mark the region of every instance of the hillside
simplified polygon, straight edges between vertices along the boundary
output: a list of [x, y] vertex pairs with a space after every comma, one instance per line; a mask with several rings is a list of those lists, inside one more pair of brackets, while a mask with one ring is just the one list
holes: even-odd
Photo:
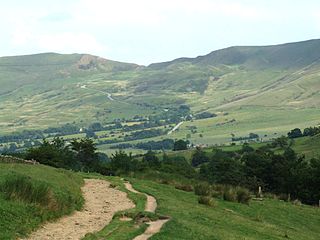
[[[188, 105], [193, 115], [203, 112], [209, 112], [217, 114], [216, 118], [196, 119], [181, 126], [179, 131], [174, 132], [169, 138], [184, 138], [191, 133], [190, 139], [194, 144], [203, 143], [212, 144], [229, 142], [231, 133], [241, 137], [251, 132], [270, 138], [275, 135], [280, 135], [295, 127], [305, 127], [319, 125], [320, 87], [319, 75], [320, 71], [319, 53], [320, 39], [301, 42], [270, 46], [258, 46], [232, 47], [212, 52], [207, 55], [194, 58], [181, 58], [169, 62], [152, 64], [146, 67], [133, 64], [121, 63], [83, 54], [62, 55], [53, 53], [0, 58], [0, 111], [0, 133], [9, 133], [26, 129], [41, 129], [73, 122], [80, 128], [85, 127], [94, 122], [99, 122], [106, 126], [118, 118], [124, 126], [128, 120], [135, 122], [132, 118], [145, 119], [155, 116], [160, 119], [164, 110], [169, 109], [175, 110], [181, 105]], [[128, 133], [120, 130], [119, 135], [107, 132], [96, 134], [116, 136], [107, 139], [116, 139]], [[157, 140], [167, 138], [163, 135], [149, 140]], [[192, 127], [197, 127], [197, 133], [189, 132]], [[101, 147], [107, 150], [110, 145]], [[120, 140], [125, 143], [129, 141]]]
[[[82, 178], [99, 178], [98, 182], [101, 184], [101, 180], [106, 180], [112, 183], [117, 189], [128, 193], [128, 197], [136, 204], [135, 208], [128, 211], [117, 213], [111, 222], [99, 232], [86, 235], [85, 239], [100, 239], [104, 238], [121, 240], [130, 239], [142, 233], [147, 226], [141, 221], [150, 218], [156, 219], [161, 216], [169, 216], [170, 220], [166, 223], [159, 233], [152, 237], [156, 239], [239, 239], [239, 237], [250, 239], [318, 239], [319, 234], [319, 209], [311, 206], [294, 204], [267, 197], [260, 201], [251, 201], [249, 205], [225, 201], [216, 197], [214, 206], [207, 206], [198, 203], [198, 197], [192, 192], [187, 192], [176, 189], [173, 185], [160, 184], [161, 178], [153, 181], [130, 178], [130, 181], [138, 191], [152, 195], [157, 199], [158, 207], [155, 214], [146, 215], [143, 211], [146, 202], [145, 195], [132, 193], [125, 189], [123, 179], [118, 177], [105, 177], [94, 174], [77, 174], [61, 169], [56, 169], [42, 165], [16, 164], [1, 163], [0, 184], [2, 188], [7, 181], [14, 176], [26, 176], [35, 187], [39, 184], [47, 184], [61, 202], [62, 206], [69, 207], [53, 211], [51, 206], [47, 206], [48, 202], [43, 203], [37, 202], [28, 202], [28, 198], [13, 199], [4, 198], [5, 191], [0, 193], [0, 211], [2, 215], [0, 222], [0, 239], [13, 239], [24, 236], [32, 230], [37, 229], [42, 222], [50, 219], [59, 217], [75, 209], [80, 209], [82, 205], [82, 199], [80, 195], [80, 187], [83, 183]], [[136, 217], [124, 221], [120, 219], [127, 215]], [[51, 227], [41, 228], [41, 232], [49, 231]], [[72, 224], [76, 229], [78, 224]], [[184, 180], [186, 185], [189, 180]], [[81, 218], [76, 221], [81, 223]], [[115, 191], [112, 186], [111, 191]]]
[[66, 170], [56, 169], [42, 165], [34, 165], [18, 163], [13, 164], [3, 163], [2, 155], [0, 157], [0, 186], [1, 190], [0, 197], [0, 212], [1, 216], [0, 225], [0, 239], [14, 239], [25, 236], [38, 227], [45, 221], [53, 220], [77, 210], [81, 209], [83, 204], [83, 200], [80, 189], [83, 183], [82, 178]]

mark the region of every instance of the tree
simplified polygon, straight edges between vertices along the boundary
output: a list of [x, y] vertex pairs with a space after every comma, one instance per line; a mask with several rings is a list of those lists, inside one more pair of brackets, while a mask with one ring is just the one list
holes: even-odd
[[127, 155], [124, 151], [120, 150], [121, 151], [116, 151], [116, 153], [111, 155], [111, 169], [116, 173], [127, 173], [134, 170], [135, 168], [132, 156], [131, 154]]
[[73, 154], [70, 150], [66, 145], [64, 140], [62, 138], [56, 137], [58, 138], [54, 138], [51, 142], [43, 138], [43, 142], [37, 147], [33, 147], [27, 150], [26, 155], [26, 159], [33, 159], [43, 164], [48, 165], [55, 167], [65, 168], [70, 169], [70, 168], [74, 169], [78, 169], [76, 166], [75, 160], [73, 156]]
[[271, 147], [278, 147], [278, 146], [282, 148], [284, 148], [288, 146], [288, 138], [284, 137], [286, 136], [281, 136], [281, 137], [274, 139], [271, 145], [273, 146]]
[[185, 141], [181, 139], [179, 140], [178, 140], [174, 142], [174, 146], [173, 151], [186, 150], [188, 147], [188, 141]]
[[298, 128], [296, 128], [294, 129], [289, 132], [288, 132], [287, 136], [288, 134], [288, 138], [295, 138], [302, 137], [303, 135], [300, 129]]
[[209, 160], [209, 159], [206, 155], [204, 151], [199, 147], [197, 147], [195, 152], [192, 157], [192, 166], [196, 167], [203, 163], [208, 162]]
[[143, 157], [143, 162], [147, 164], [150, 168], [156, 168], [160, 167], [161, 164], [158, 158], [153, 151], [148, 151]]
[[71, 143], [71, 148], [74, 152], [75, 156], [76, 159], [81, 162], [82, 166], [87, 170], [93, 170], [97, 167], [98, 161], [98, 156], [96, 152], [97, 149], [93, 141], [93, 140], [86, 138], [79, 140], [73, 140]]

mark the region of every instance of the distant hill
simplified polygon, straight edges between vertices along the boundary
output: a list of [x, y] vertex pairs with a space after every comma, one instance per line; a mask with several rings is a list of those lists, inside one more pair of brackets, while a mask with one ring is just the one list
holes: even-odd
[[320, 49], [320, 40], [308, 40], [308, 41], [289, 43], [279, 45], [267, 46], [236, 46], [214, 51], [206, 55], [193, 58], [181, 58], [168, 62], [151, 64], [149, 68], [159, 69], [181, 63], [185, 63], [187, 62], [195, 65], [206, 66], [229, 65], [242, 65], [250, 68], [259, 68], [263, 69], [273, 67], [278, 69], [299, 68], [305, 67], [319, 61], [320, 57], [320, 52], [314, 50]]
[[118, 62], [104, 59], [99, 57], [86, 54], [69, 54], [44, 53], [42, 54], [28, 55], [24, 56], [4, 57], [0, 57], [0, 83], [1, 85], [0, 94], [7, 93], [19, 87], [29, 84], [44, 84], [49, 81], [53, 81], [56, 79], [60, 79], [69, 78], [77, 76], [85, 76], [89, 74], [104, 72], [112, 72], [128, 70], [132, 70], [138, 67], [138, 65]]
[[[206, 125], [195, 120], [196, 126], [203, 126], [206, 132], [210, 126], [209, 134], [220, 134], [221, 139], [226, 139], [225, 135], [242, 130], [238, 134], [245, 134], [251, 129], [263, 133], [287, 131], [296, 125], [304, 127], [314, 125], [319, 120], [320, 92], [320, 39], [270, 46], [237, 46], [214, 51], [206, 55], [193, 58], [180, 58], [172, 61], [142, 66], [136, 64], [117, 62], [86, 54], [72, 54], [68, 55], [52, 53], [0, 58], [0, 133], [9, 132], [26, 129], [37, 129], [73, 122], [80, 123], [85, 126], [93, 122], [107, 123], [116, 119], [131, 119], [136, 116], [146, 117], [160, 113], [165, 109], [183, 104], [190, 106], [194, 115], [205, 111], [219, 113], [228, 112], [235, 121], [235, 129], [229, 128], [225, 130], [223, 126], [213, 128], [213, 123]], [[188, 132], [183, 126], [181, 131], [173, 134], [172, 138], [185, 137]], [[200, 138], [194, 134], [196, 142], [215, 142], [210, 138]], [[271, 131], [271, 126], [279, 126]]]

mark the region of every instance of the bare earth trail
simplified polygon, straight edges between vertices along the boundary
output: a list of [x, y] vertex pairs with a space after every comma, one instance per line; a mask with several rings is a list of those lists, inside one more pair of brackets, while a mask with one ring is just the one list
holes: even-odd
[[109, 188], [110, 183], [104, 180], [92, 179], [85, 179], [85, 183], [82, 188], [83, 196], [85, 200], [85, 204], [82, 211], [77, 211], [71, 215], [63, 217], [56, 222], [48, 223], [32, 234], [26, 239], [31, 240], [63, 240], [70, 239], [74, 240], [83, 238], [86, 234], [98, 231], [105, 227], [112, 219], [113, 215], [117, 212], [135, 207], [132, 201], [128, 198], [126, 193], [120, 191], [113, 188]]
[[[133, 240], [146, 240], [148, 239], [155, 234], [159, 232], [164, 224], [170, 220], [168, 219], [160, 219], [156, 221], [151, 221], [147, 223], [149, 225], [145, 232], [142, 234], [134, 238]], [[157, 207], [157, 203], [155, 198], [154, 197], [147, 194], [145, 194], [147, 198], [147, 202], [145, 207], [145, 211], [155, 213], [155, 211]], [[129, 182], [125, 182], [125, 187], [130, 191], [135, 193], [144, 194], [135, 190]]]

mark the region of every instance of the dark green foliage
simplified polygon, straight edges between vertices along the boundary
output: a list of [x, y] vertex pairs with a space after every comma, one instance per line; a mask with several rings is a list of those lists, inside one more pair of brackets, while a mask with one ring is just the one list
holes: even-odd
[[281, 137], [274, 139], [272, 143], [271, 142], [272, 147], [275, 147], [273, 148], [277, 147], [284, 148], [288, 146], [289, 145], [288, 140], [288, 138], [284, 136], [281, 136]]
[[320, 134], [320, 127], [307, 127], [309, 128], [305, 128], [303, 132], [303, 135], [306, 136], [314, 136], [318, 134]]
[[162, 165], [161, 164], [158, 158], [155, 154], [154, 152], [150, 151], [148, 151], [143, 157], [143, 162], [145, 163], [151, 168], [157, 169], [158, 168]]
[[230, 156], [230, 153], [222, 152], [221, 150], [217, 150], [213, 155], [210, 160], [208, 164], [201, 166], [200, 171], [200, 175], [205, 179], [213, 183], [219, 183], [236, 185], [242, 182], [244, 178], [244, 170], [240, 160]]
[[295, 138], [302, 137], [303, 135], [300, 129], [298, 128], [296, 128], [294, 129], [289, 132], [288, 132], [287, 136], [288, 134], [288, 138]]
[[174, 143], [175, 142], [171, 139], [163, 139], [165, 140], [157, 141], [152, 141], [137, 143], [135, 146], [135, 147], [146, 150], [156, 150], [169, 149], [173, 149]]
[[65, 144], [64, 140], [58, 137], [59, 138], [55, 138], [50, 142], [45, 139], [44, 139], [42, 144], [38, 147], [28, 149], [26, 155], [26, 159], [33, 159], [43, 164], [48, 165], [55, 167], [71, 168], [76, 167], [76, 161], [74, 161], [73, 154]]
[[73, 150], [74, 154], [74, 158], [81, 163], [81, 167], [85, 169], [83, 170], [93, 171], [97, 170], [99, 166], [98, 167], [99, 163], [98, 156], [96, 152], [97, 149], [92, 139], [85, 138], [83, 139], [77, 140], [73, 140], [71, 143], [71, 149]]
[[259, 137], [259, 135], [254, 133], [250, 133], [248, 136], [240, 137], [232, 137], [232, 141], [242, 141], [249, 140], [258, 139]]
[[209, 159], [205, 153], [201, 148], [197, 147], [195, 152], [194, 153], [192, 157], [192, 166], [197, 167], [199, 165], [209, 161]]
[[135, 160], [133, 158], [131, 154], [127, 155], [124, 151], [120, 150], [121, 151], [117, 151], [114, 155], [113, 153], [110, 159], [111, 159], [111, 171], [112, 169], [113, 173], [118, 174], [128, 173], [132, 171], [134, 171], [138, 169], [138, 162]]
[[217, 115], [213, 113], [207, 112], [201, 112], [203, 113], [196, 114], [195, 117], [197, 119], [203, 119], [216, 117]]
[[44, 139], [42, 144], [38, 147], [28, 149], [26, 155], [26, 159], [33, 159], [43, 164], [55, 167], [57, 167], [77, 170], [94, 171], [99, 171], [99, 167], [100, 163], [98, 156], [96, 152], [96, 148], [92, 140], [88, 139], [74, 140], [68, 146], [63, 138], [55, 137], [52, 141], [48, 141]]
[[163, 158], [160, 170], [161, 171], [169, 173], [179, 174], [180, 175], [191, 178], [195, 178], [197, 175], [196, 171], [195, 170], [188, 162], [183, 156], [170, 157], [167, 156]]
[[244, 143], [242, 146], [241, 153], [249, 153], [254, 151], [255, 150], [251, 147], [250, 147], [248, 143]]
[[173, 150], [175, 151], [184, 150], [188, 149], [188, 141], [185, 141], [181, 139], [179, 140], [178, 140], [174, 142], [174, 146]]

